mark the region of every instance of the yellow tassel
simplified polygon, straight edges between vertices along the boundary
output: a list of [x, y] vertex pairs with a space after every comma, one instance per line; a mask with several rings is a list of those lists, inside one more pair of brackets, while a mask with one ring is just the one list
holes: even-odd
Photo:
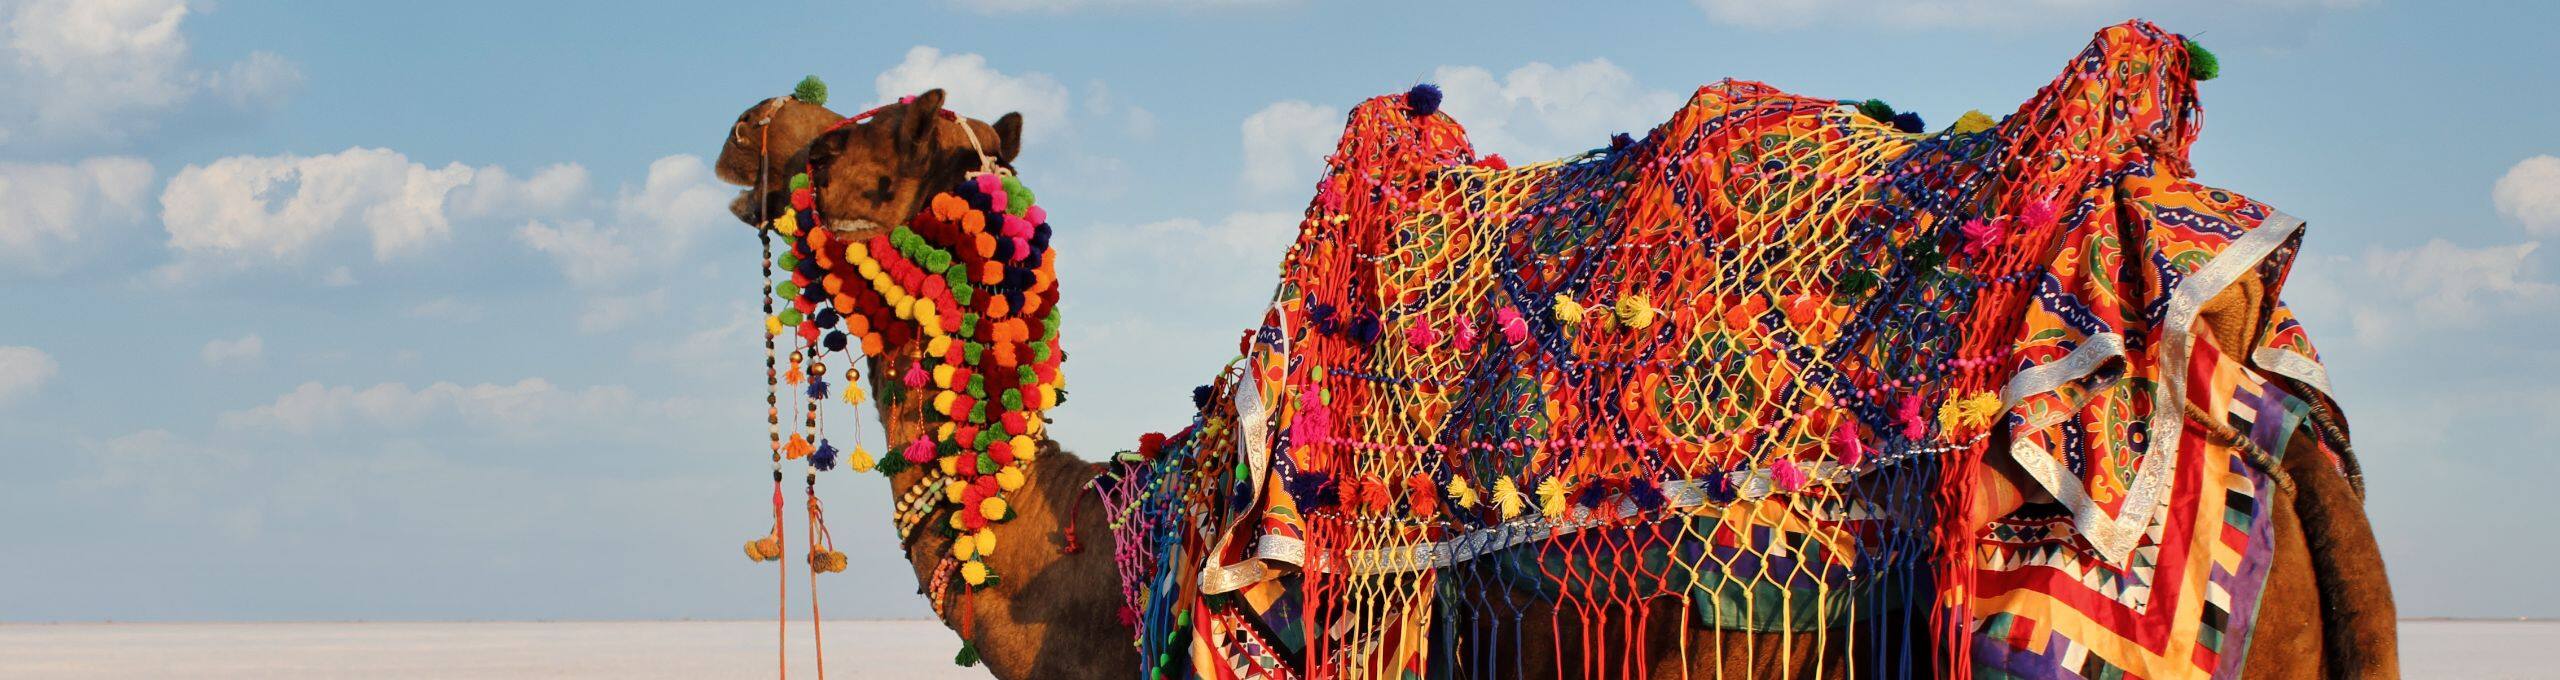
[[1961, 406], [1963, 423], [1976, 429], [1987, 428], [1998, 417], [2002, 409], [2002, 400], [1990, 391], [1978, 391], [1964, 401]]
[[1566, 324], [1580, 324], [1583, 320], [1585, 311], [1582, 305], [1567, 295], [1559, 293], [1554, 298], [1553, 312], [1558, 322]]
[[854, 471], [860, 473], [870, 472], [876, 467], [876, 462], [871, 454], [863, 447], [857, 444], [853, 449], [846, 462], [847, 466]]
[[1447, 487], [1449, 494], [1461, 508], [1474, 509], [1480, 502], [1479, 493], [1462, 477], [1454, 477]]
[[984, 584], [989, 575], [989, 570], [983, 562], [975, 561], [967, 561], [960, 569], [964, 582], [971, 586], [979, 586]]
[[1501, 517], [1507, 520], [1518, 517], [1523, 509], [1524, 501], [1514, 481], [1506, 476], [1498, 479], [1494, 492], [1494, 499], [1500, 511]]
[[859, 385], [849, 383], [844, 385], [842, 397], [843, 401], [850, 405], [858, 405], [862, 403], [866, 395]]
[[990, 497], [981, 501], [979, 507], [981, 515], [989, 521], [998, 521], [1003, 519], [1007, 510], [1007, 503], [1001, 497]]
[[1650, 303], [1646, 296], [1639, 294], [1631, 294], [1619, 299], [1616, 306], [1618, 320], [1631, 329], [1641, 329], [1650, 325], [1655, 317], [1655, 309]]
[[1951, 435], [1955, 434], [1962, 419], [1962, 410], [1957, 400], [1950, 399], [1942, 404], [1937, 414], [1941, 432]]
[[1541, 500], [1541, 513], [1552, 519], [1561, 519], [1568, 507], [1565, 488], [1556, 477], [1550, 477], [1541, 483], [1536, 491]]
[[1980, 111], [1976, 110], [1971, 110], [1962, 115], [1951, 127], [1950, 132], [1954, 134], [1971, 134], [1990, 129], [1996, 125], [1996, 121]]

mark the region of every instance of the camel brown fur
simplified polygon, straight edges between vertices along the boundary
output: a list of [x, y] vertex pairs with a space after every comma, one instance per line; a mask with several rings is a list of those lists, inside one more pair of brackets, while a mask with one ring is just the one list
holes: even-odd
[[[1131, 678], [1139, 669], [1130, 628], [1117, 618], [1122, 602], [1107, 522], [1085, 486], [1103, 467], [1077, 459], [1043, 436], [1025, 486], [1013, 496], [1016, 519], [995, 525], [1000, 548], [989, 561], [1000, 582], [961, 599], [955, 591], [937, 606], [947, 626], [962, 627], [995, 678]], [[2295, 485], [2272, 496], [2276, 552], [2243, 671], [2250, 678], [2397, 677], [2395, 613], [2377, 547], [2363, 513], [2361, 493], [2315, 447], [2307, 431], [2294, 439], [2281, 467]], [[981, 166], [980, 150], [1008, 166], [1020, 149], [1020, 116], [1010, 113], [992, 124], [939, 116], [944, 94], [939, 89], [879, 110], [871, 119], [822, 133], [842, 119], [816, 105], [760, 103], [734, 124], [718, 164], [722, 179], [753, 187], [757, 171], [787, 176], [807, 166], [816, 169], [818, 208], [829, 228], [858, 239], [909, 219], [930, 195]], [[1851, 627], [1816, 632], [1758, 633], [1701, 628], [1678, 601], [1659, 598], [1641, 619], [1640, 633], [1621, 620], [1594, 632], [1551, 606], [1534, 607], [1518, 624], [1520, 656], [1487, 671], [1498, 677], [1573, 677], [1643, 670], [1653, 678], [1891, 676], [1877, 661], [1902, 656], [1868, 643], [1880, 637], [1922, 642], [1909, 634], [1877, 636]], [[2215, 299], [2203, 313], [2225, 347], [2250, 347], [2266, 313], [2264, 283], [2250, 277]], [[921, 408], [882, 379], [919, 348], [889, 348], [866, 366], [889, 442], [913, 439], [926, 427]], [[923, 593], [949, 550], [949, 540], [927, 527], [905, 549]], [[780, 211], [789, 192], [776, 180], [762, 196], [746, 190], [732, 210], [752, 225]], [[1639, 635], [1645, 640], [1641, 659], [1590, 658], [1580, 639]], [[925, 479], [920, 469], [893, 476], [892, 499]], [[1925, 673], [1935, 662], [1924, 657], [1908, 669]], [[2002, 507], [2038, 500], [2013, 494]], [[1070, 525], [1081, 550], [1068, 552]], [[754, 114], [771, 106], [771, 122]]]

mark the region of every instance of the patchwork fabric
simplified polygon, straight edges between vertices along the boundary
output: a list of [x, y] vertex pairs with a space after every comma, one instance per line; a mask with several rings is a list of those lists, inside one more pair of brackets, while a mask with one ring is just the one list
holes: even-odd
[[[2107, 28], [2037, 97], [1996, 123], [1977, 114], [1934, 134], [1876, 102], [1817, 99], [1737, 80], [1703, 87], [1661, 127], [1570, 158], [1521, 166], [1478, 155], [1431, 91], [1375, 98], [1356, 106], [1286, 259], [1272, 305], [1228, 369], [1194, 393], [1195, 420], [1172, 435], [1150, 435], [1097, 485], [1112, 513], [1125, 592], [1150, 677], [1503, 676], [1517, 674], [1531, 620], [1621, 632], [1665, 604], [1703, 626], [1752, 631], [1862, 630], [1857, 648], [1894, 650], [1885, 667], [1930, 674], [2083, 672], [2177, 678], [2209, 675], [2237, 660], [2266, 556], [2258, 474], [2179, 423], [2189, 401], [2278, 436], [2295, 410], [2256, 371], [2325, 391], [2314, 351], [2275, 296], [2298, 242], [2300, 222], [2234, 193], [2194, 184], [2186, 156], [2198, 123], [2189, 43], [2144, 22]], [[1967, 525], [1985, 455], [2012, 456], [2063, 504], [2060, 512]], [[2227, 361], [2196, 329], [2201, 305], [2241, 279], [2260, 282], [2270, 316], [2252, 353]], [[1577, 646], [1582, 675], [1637, 673], [1651, 653], [1641, 635], [1601, 635]], [[1885, 635], [1927, 637], [1923, 645], [1886, 645]]]

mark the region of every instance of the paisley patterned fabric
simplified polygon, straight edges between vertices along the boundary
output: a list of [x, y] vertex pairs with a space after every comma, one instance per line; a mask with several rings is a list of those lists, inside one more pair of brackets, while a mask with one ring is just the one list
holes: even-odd
[[[1662, 126], [1571, 158], [1519, 166], [1478, 154], [1431, 94], [1377, 97], [1353, 108], [1261, 325], [1243, 335], [1236, 361], [1195, 394], [1196, 419], [1172, 436], [1152, 435], [1099, 485], [1114, 516], [1123, 581], [1151, 676], [1254, 677], [1266, 655], [1307, 676], [1501, 676], [1518, 670], [1524, 618], [1598, 631], [1631, 624], [1668, 602], [1699, 626], [1774, 632], [1846, 630], [1904, 672], [2002, 671], [2032, 675], [2055, 649], [2100, 649], [2115, 669], [2172, 677], [2210, 674], [2238, 655], [2247, 617], [2228, 598], [2264, 574], [2263, 519], [2243, 508], [2262, 480], [2179, 422], [2190, 401], [2228, 411], [2240, 378], [2219, 373], [2223, 354], [2197, 342], [2200, 306], [2240, 280], [2267, 297], [2260, 344], [2230, 365], [2322, 390], [2316, 355], [2276, 296], [2302, 223], [2236, 194], [2194, 184], [2186, 156], [2199, 120], [2186, 40], [2141, 22], [2103, 30], [2051, 85], [2000, 122], [1927, 133], [1875, 103], [1812, 98], [1741, 80], [1704, 86]], [[1968, 525], [1987, 456], [2011, 456], [2062, 503], [2048, 514]], [[1584, 676], [1629, 673], [1654, 653], [1639, 636], [1618, 635], [1577, 650]], [[2233, 521], [2238, 540], [2199, 527]], [[2099, 631], [2134, 640], [2130, 656]]]

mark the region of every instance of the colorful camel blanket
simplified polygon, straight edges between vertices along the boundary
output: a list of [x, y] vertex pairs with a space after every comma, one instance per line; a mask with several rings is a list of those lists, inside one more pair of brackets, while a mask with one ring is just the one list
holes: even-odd
[[[1574, 157], [1516, 167], [1478, 154], [1429, 89], [1357, 105], [1287, 256], [1271, 307], [1229, 368], [1193, 394], [1199, 413], [1186, 429], [1145, 438], [1098, 487], [1112, 513], [1131, 619], [1150, 677], [1505, 675], [1526, 616], [1604, 627], [1667, 605], [1703, 626], [1788, 633], [1865, 625], [1953, 668], [2045, 678], [2101, 668], [2136, 677], [2204, 677], [2236, 668], [2268, 549], [2263, 514], [2241, 505], [2265, 491], [2263, 475], [2185, 423], [2189, 406], [2325, 401], [2326, 380], [2301, 329], [2276, 301], [2302, 222], [2244, 197], [2191, 182], [2199, 49], [2144, 22], [2109, 27], [2035, 98], [1998, 122], [1977, 113], [1934, 133], [1876, 103], [1806, 97], [1739, 80], [1704, 86], [1662, 126]], [[1987, 455], [2012, 458], [2062, 509], [2043, 516], [1968, 523]], [[2253, 348], [2199, 344], [2200, 308], [2245, 279], [2264, 299]], [[1641, 673], [1645, 635], [1613, 635], [1583, 651], [1585, 668]]]

